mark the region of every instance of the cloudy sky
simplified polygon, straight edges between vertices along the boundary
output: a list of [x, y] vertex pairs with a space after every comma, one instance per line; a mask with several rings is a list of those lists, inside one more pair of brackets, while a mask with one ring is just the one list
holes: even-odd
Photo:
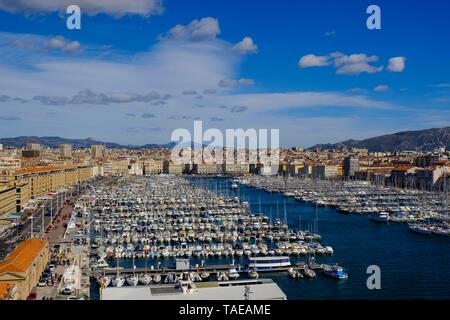
[[[334, 142], [351, 138], [360, 139], [382, 134], [450, 125], [450, 32], [450, 2], [400, 1], [378, 1], [382, 17], [382, 30], [367, 30], [366, 25], [368, 1], [290, 1], [255, 1], [115, 0], [0, 0], [0, 137], [30, 135], [81, 138], [92, 137], [100, 140], [127, 144], [168, 143], [175, 128], [192, 129], [194, 120], [203, 120], [203, 128], [279, 128], [282, 146], [310, 146], [317, 143]], [[82, 12], [81, 30], [67, 30], [65, 8], [72, 3], [79, 4]]]

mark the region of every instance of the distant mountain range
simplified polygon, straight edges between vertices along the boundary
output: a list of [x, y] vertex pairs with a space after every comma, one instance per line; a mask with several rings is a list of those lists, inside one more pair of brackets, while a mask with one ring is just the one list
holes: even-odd
[[310, 150], [323, 149], [363, 148], [373, 152], [376, 151], [432, 151], [441, 147], [446, 147], [447, 150], [450, 150], [450, 127], [443, 128], [438, 128], [416, 131], [408, 131], [384, 135], [363, 140], [349, 140], [340, 142], [333, 144], [318, 144], [308, 149]]
[[54, 148], [59, 146], [61, 144], [71, 144], [75, 148], [88, 148], [92, 145], [103, 145], [107, 148], [123, 148], [138, 149], [167, 148], [171, 148], [175, 145], [174, 143], [162, 144], [148, 144], [140, 146], [128, 145], [123, 145], [115, 143], [98, 141], [91, 138], [81, 139], [70, 139], [58, 137], [48, 137], [26, 136], [20, 136], [22, 137], [8, 138], [0, 138], [0, 144], [3, 144], [4, 147], [15, 147], [20, 148], [25, 146], [29, 143], [37, 143], [42, 145], [42, 146]]
[[[372, 151], [431, 151], [441, 147], [445, 147], [450, 151], [450, 127], [438, 128], [416, 131], [408, 131], [385, 135], [363, 140], [353, 140], [353, 139], [332, 144], [317, 144], [307, 150], [328, 149], [363, 148]], [[13, 138], [0, 138], [0, 143], [7, 147], [24, 147], [28, 143], [38, 143], [44, 146], [53, 148], [57, 147], [61, 144], [70, 144], [75, 148], [88, 148], [92, 145], [97, 144], [101, 144], [108, 148], [152, 149], [153, 148], [171, 148], [175, 146], [173, 142], [165, 144], [146, 144], [141, 146], [131, 145], [123, 145], [115, 143], [98, 141], [91, 138], [81, 139], [69, 139], [58, 137], [21, 136]]]

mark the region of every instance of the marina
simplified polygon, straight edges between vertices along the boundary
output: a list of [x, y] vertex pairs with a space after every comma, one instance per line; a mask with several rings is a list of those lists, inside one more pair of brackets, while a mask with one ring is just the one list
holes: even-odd
[[278, 192], [287, 197], [291, 197], [299, 201], [320, 207], [327, 207], [334, 208], [341, 214], [352, 214], [367, 215], [370, 220], [378, 222], [391, 222], [408, 223], [414, 225], [413, 232], [420, 229], [431, 231], [422, 234], [435, 234], [443, 236], [450, 236], [450, 212], [448, 206], [448, 198], [443, 192], [432, 192], [413, 189], [403, 189], [373, 184], [363, 181], [338, 181], [276, 176], [277, 177], [248, 176], [239, 180], [241, 184], [244, 184], [270, 192]]
[[[230, 187], [235, 179], [223, 177], [214, 178], [202, 177], [184, 178], [176, 177], [177, 183], [183, 191], [179, 201], [185, 206], [184, 198], [192, 187], [196, 194], [207, 195], [205, 202], [214, 210], [222, 228], [223, 222], [236, 221], [224, 219], [225, 214], [214, 204], [218, 198], [222, 206], [226, 205], [235, 218], [255, 233], [249, 233], [231, 223], [231, 229], [236, 237], [220, 230], [207, 226], [208, 220], [198, 220], [198, 225], [205, 225], [203, 229], [198, 228], [194, 237], [188, 237], [189, 220], [197, 216], [185, 213], [183, 217], [184, 229], [179, 228], [178, 217], [172, 214], [167, 216], [173, 229], [173, 217], [177, 219], [178, 239], [173, 239], [175, 230], [169, 234], [165, 229], [160, 231], [160, 237], [153, 237], [144, 245], [139, 239], [149, 231], [134, 232], [135, 242], [131, 241], [133, 232], [123, 238], [121, 231], [112, 232], [107, 230], [108, 225], [102, 221], [107, 215], [99, 211], [99, 207], [92, 206], [91, 235], [91, 265], [92, 269], [91, 296], [101, 298], [99, 292], [102, 287], [109, 290], [115, 288], [112, 280], [118, 276], [121, 288], [141, 288], [150, 285], [175, 285], [181, 281], [190, 281], [196, 285], [215, 282], [226, 283], [233, 280], [272, 279], [286, 295], [288, 299], [333, 299], [363, 297], [372, 299], [401, 298], [405, 293], [395, 286], [406, 285], [404, 272], [411, 277], [413, 271], [409, 263], [415, 260], [422, 261], [421, 255], [433, 263], [435, 269], [444, 271], [448, 252], [448, 243], [424, 238], [411, 232], [405, 232], [409, 225], [370, 222], [364, 215], [342, 215], [334, 208], [301, 201], [278, 192], [270, 192], [244, 184], [239, 184], [238, 190]], [[414, 288], [413, 296], [421, 297], [431, 295], [437, 299], [448, 297], [446, 280], [436, 279], [436, 273], [426, 272], [424, 279], [415, 277], [407, 286]], [[388, 272], [383, 278], [383, 286], [391, 290], [370, 291], [365, 287], [366, 267], [375, 263]], [[270, 259], [288, 257], [290, 265], [267, 270], [251, 267], [252, 259]], [[276, 228], [279, 233], [295, 234], [298, 239], [268, 238], [260, 235], [264, 229], [267, 235], [272, 235]], [[306, 249], [315, 249], [305, 253], [292, 254], [292, 247], [287, 243], [299, 243]], [[177, 271], [177, 260], [188, 260], [189, 268]], [[157, 181], [162, 190], [161, 181], [169, 178], [162, 176], [152, 176], [146, 181]], [[320, 254], [314, 246], [325, 248], [329, 244], [333, 251]], [[251, 251], [263, 244], [267, 246], [267, 253]], [[251, 229], [252, 221], [268, 227], [257, 230]], [[402, 251], [405, 246], [416, 253], [409, 257]], [[115, 256], [115, 248], [124, 246], [123, 255]], [[101, 278], [107, 276], [108, 286], [101, 286]], [[426, 286], [427, 281], [440, 282], [432, 288]], [[150, 210], [155, 218], [162, 215], [156, 209]], [[113, 246], [111, 240], [115, 237], [121, 241]], [[129, 225], [133, 223], [133, 218], [126, 217]], [[173, 211], [173, 205], [162, 204]], [[240, 250], [248, 252], [247, 254], [235, 254]], [[366, 239], [360, 238], [359, 234], [365, 234]], [[104, 192], [97, 188], [98, 195]], [[389, 252], [389, 257], [385, 256], [384, 251]], [[386, 232], [380, 239], [380, 232]], [[277, 250], [283, 247], [284, 253]], [[399, 247], [394, 243], [403, 243]], [[221, 255], [215, 254], [220, 249]]]
[[[202, 282], [218, 281], [224, 283], [242, 278], [259, 279], [261, 273], [282, 273], [287, 276], [289, 269], [295, 269], [300, 275], [304, 269], [309, 276], [313, 270], [319, 271], [331, 266], [314, 263], [315, 256], [333, 255], [334, 251], [331, 246], [322, 244], [320, 235], [312, 229], [306, 230], [289, 228], [286, 207], [283, 213], [280, 204], [273, 214], [254, 213], [247, 202], [223, 192], [218, 188], [220, 195], [196, 185], [185, 178], [169, 176], [153, 176], [149, 178], [119, 180], [114, 188], [96, 188], [91, 195], [93, 200], [88, 209], [91, 244], [91, 275], [102, 289], [110, 287], [134, 287], [152, 284], [175, 284], [181, 281]], [[230, 191], [235, 192], [236, 188], [232, 185]], [[216, 259], [222, 264], [215, 264]]]
[[[332, 245], [334, 250], [333, 255], [316, 256], [316, 263], [334, 265], [337, 261], [349, 275], [347, 280], [339, 280], [326, 276], [319, 271], [316, 278], [305, 276], [299, 281], [294, 281], [284, 273], [264, 274], [264, 277], [269, 277], [277, 283], [289, 299], [323, 300], [334, 299], [449, 299], [450, 282], [445, 275], [448, 271], [447, 262], [450, 258], [450, 243], [447, 238], [435, 236], [428, 237], [408, 231], [407, 223], [376, 223], [369, 220], [367, 215], [355, 214], [340, 214], [336, 208], [325, 206], [317, 206], [311, 202], [303, 202], [279, 192], [271, 192], [245, 184], [239, 184], [239, 189], [233, 194], [248, 202], [251, 208], [259, 208], [261, 202], [261, 211], [266, 214], [276, 211], [277, 204], [285, 201], [289, 227], [302, 226], [302, 229], [312, 229], [316, 224], [323, 241]], [[194, 178], [196, 185], [201, 185], [214, 192], [219, 189], [227, 190], [233, 179], [223, 178]], [[371, 265], [378, 265], [381, 270], [381, 290], [368, 290], [366, 283], [368, 277], [367, 268]], [[431, 268], [420, 268], [421, 276], [417, 276], [418, 266], [426, 263]], [[249, 181], [253, 176], [247, 176], [237, 179]], [[263, 177], [271, 179], [280, 179], [277, 177]], [[215, 187], [222, 184], [222, 188]]]

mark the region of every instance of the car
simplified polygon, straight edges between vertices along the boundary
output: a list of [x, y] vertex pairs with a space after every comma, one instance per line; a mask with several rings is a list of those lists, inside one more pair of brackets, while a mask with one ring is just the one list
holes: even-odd
[[68, 287], [66, 287], [61, 290], [61, 294], [66, 295], [71, 295], [72, 293], [72, 289]]
[[52, 272], [52, 274], [55, 273], [56, 269], [56, 268], [54, 264], [50, 264], [48, 267], [48, 268], [51, 274]]
[[38, 287], [43, 287], [47, 286], [47, 280], [42, 278], [40, 279], [39, 280], [37, 284]]
[[27, 296], [26, 300], [36, 300], [37, 298], [37, 293], [33, 292], [32, 292]]
[[69, 296], [65, 299], [68, 300], [85, 300], [81, 297], [75, 296]]

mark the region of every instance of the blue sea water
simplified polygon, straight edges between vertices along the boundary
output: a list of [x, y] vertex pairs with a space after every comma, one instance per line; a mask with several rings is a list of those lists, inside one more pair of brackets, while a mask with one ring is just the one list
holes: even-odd
[[[433, 235], [420, 235], [409, 232], [406, 224], [392, 223], [385, 224], [372, 222], [365, 216], [340, 214], [333, 208], [316, 208], [291, 198], [287, 198], [278, 193], [271, 193], [240, 184], [237, 192], [230, 192], [230, 180], [223, 178], [195, 178], [194, 183], [217, 193], [238, 196], [244, 201], [248, 201], [253, 212], [259, 212], [260, 206], [262, 212], [275, 218], [279, 212], [279, 218], [284, 219], [284, 202], [286, 206], [288, 223], [291, 228], [298, 229], [301, 223], [302, 229], [313, 229], [317, 218], [317, 228], [322, 237], [322, 244], [333, 246], [334, 256], [320, 256], [315, 259], [319, 263], [339, 263], [349, 274], [348, 280], [336, 280], [320, 274], [314, 279], [291, 280], [286, 273], [263, 274], [262, 277], [272, 278], [281, 288], [290, 300], [360, 299], [450, 299], [450, 238]], [[381, 268], [381, 290], [368, 290], [366, 283], [368, 276], [367, 267], [375, 264]], [[155, 265], [156, 261], [135, 260], [137, 267]], [[208, 259], [208, 265], [231, 262], [231, 259]], [[122, 266], [131, 266], [133, 262], [126, 260], [120, 262]], [[162, 260], [164, 266], [170, 262]], [[193, 259], [192, 264], [201, 262]]]

